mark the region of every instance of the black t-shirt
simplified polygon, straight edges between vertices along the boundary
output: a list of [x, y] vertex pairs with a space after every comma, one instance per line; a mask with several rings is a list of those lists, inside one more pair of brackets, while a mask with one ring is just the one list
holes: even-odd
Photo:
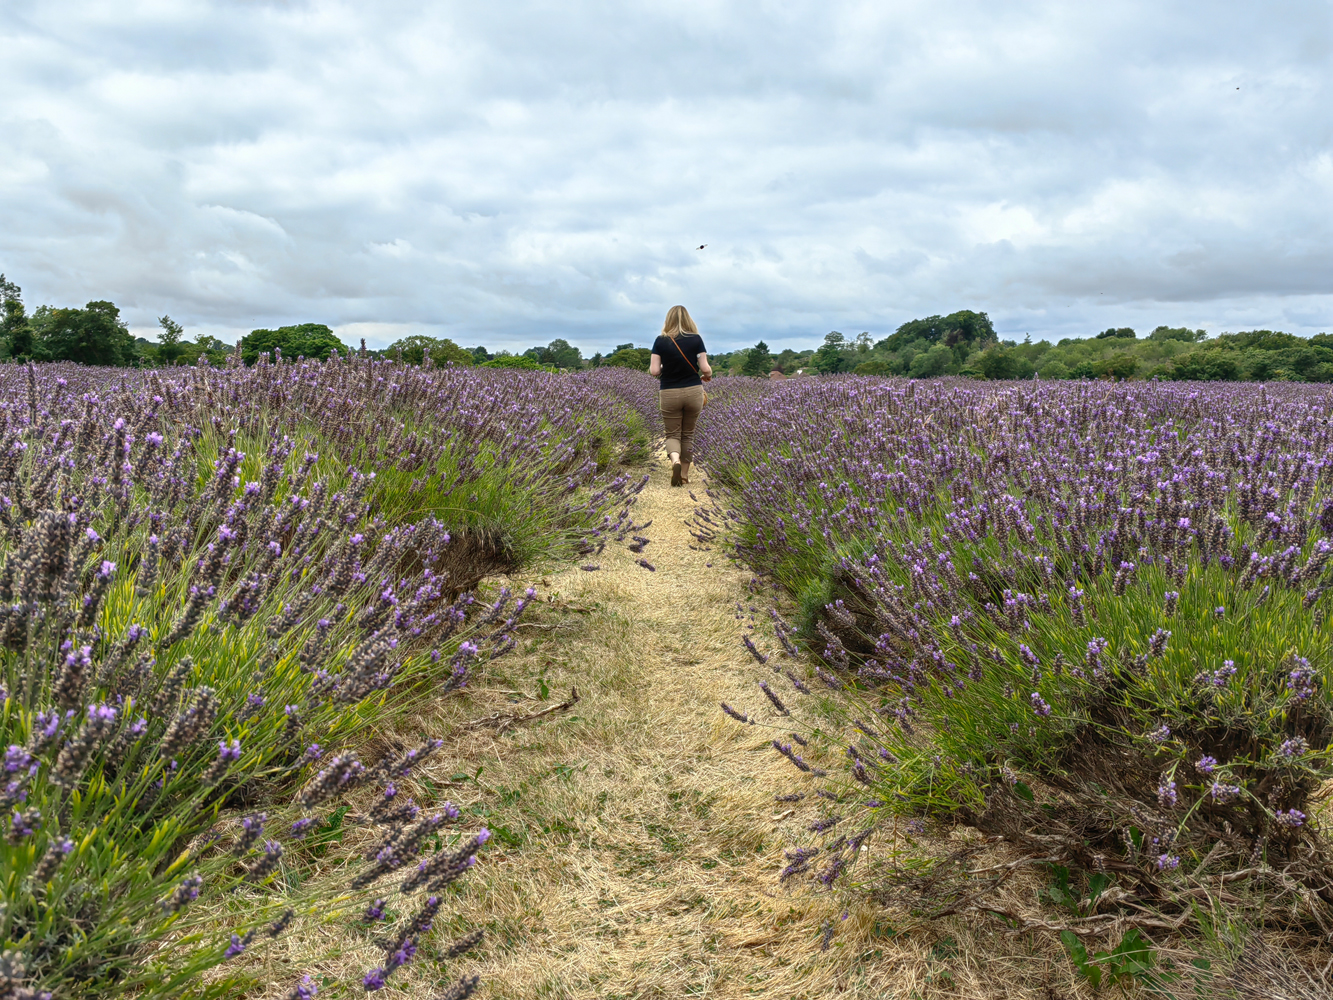
[[702, 381], [697, 369], [699, 354], [707, 352], [700, 335], [681, 332], [674, 340], [664, 335], [658, 335], [651, 352], [661, 357], [662, 365], [660, 379], [660, 389], [664, 390], [702, 385]]

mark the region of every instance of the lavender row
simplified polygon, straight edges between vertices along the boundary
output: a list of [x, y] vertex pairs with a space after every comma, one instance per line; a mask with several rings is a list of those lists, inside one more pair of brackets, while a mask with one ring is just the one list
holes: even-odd
[[739, 555], [799, 603], [796, 627], [777, 621], [772, 653], [751, 640], [755, 658], [774, 667], [800, 646], [814, 656], [813, 676], [790, 675], [794, 696], [763, 690], [768, 699], [801, 698], [806, 681], [841, 694], [846, 736], [837, 746], [815, 739], [803, 760], [782, 736], [775, 745], [805, 772], [828, 771], [873, 829], [882, 814], [916, 812], [967, 822], [1083, 869], [1133, 878], [1145, 898], [1209, 870], [1247, 871], [1257, 862], [1281, 863], [1298, 883], [1322, 886], [1330, 872], [1322, 837], [1313, 828], [1308, 798], [1332, 774], [1327, 613], [1333, 533], [1333, 397], [1316, 386], [1006, 385], [845, 378], [792, 381], [765, 390], [760, 401], [720, 407], [701, 427], [700, 451], [720, 487], [697, 521], [715, 537], [718, 525], [735, 528]]
[[[237, 961], [302, 918], [281, 901], [288, 870], [304, 865], [304, 844], [341, 801], [357, 806], [348, 818], [372, 831], [374, 845], [350, 879], [342, 904], [379, 920], [390, 892], [407, 918], [384, 938], [385, 956], [360, 985], [373, 992], [414, 957], [441, 903], [440, 891], [472, 866], [488, 834], [456, 829], [462, 818], [450, 803], [414, 803], [411, 776], [440, 745], [433, 739], [370, 764], [340, 746], [403, 700], [463, 689], [486, 661], [514, 647], [513, 629], [533, 594], [475, 598], [478, 579], [517, 567], [529, 552], [511, 527], [526, 520], [570, 551], [631, 524], [628, 509], [642, 483], [618, 463], [636, 444], [630, 411], [591, 380], [503, 373], [481, 376], [356, 359], [140, 374], [55, 365], [0, 368], [0, 661], [3, 667], [5, 866], [2, 981], [12, 996], [76, 996], [113, 990], [174, 997], [210, 967]], [[235, 933], [217, 938], [199, 897], [246, 900]], [[445, 951], [455, 958], [478, 942], [472, 935]], [[294, 983], [292, 997], [312, 997], [316, 984]], [[454, 992], [466, 996], [477, 984], [465, 976]]]

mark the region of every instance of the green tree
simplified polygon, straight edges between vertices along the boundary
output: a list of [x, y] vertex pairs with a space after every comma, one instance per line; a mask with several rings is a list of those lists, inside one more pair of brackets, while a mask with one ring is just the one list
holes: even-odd
[[1138, 367], [1138, 360], [1131, 354], [1120, 352], [1107, 359], [1095, 363], [1094, 367], [1099, 377], [1111, 378], [1118, 381], [1131, 378], [1135, 373]]
[[224, 354], [232, 351], [233, 347], [221, 341], [220, 339], [210, 335], [200, 335], [195, 342], [200, 349], [211, 354], [222, 353]]
[[3, 305], [3, 315], [0, 319], [0, 335], [3, 339], [3, 346], [10, 357], [25, 358], [33, 355], [33, 338], [31, 329], [22, 299], [20, 287], [0, 273], [0, 299]]
[[623, 367], [645, 372], [649, 369], [651, 354], [651, 348], [635, 348], [631, 345], [621, 345], [615, 352], [603, 359], [602, 364], [608, 366]]
[[[930, 378], [949, 374], [957, 370], [957, 366], [954, 351], [948, 346], [942, 343], [937, 343], [928, 350], [914, 356], [908, 373], [914, 378]], [[986, 377], [992, 377], [988, 372]]]
[[302, 356], [308, 359], [325, 360], [335, 350], [345, 356], [351, 353], [350, 348], [340, 342], [327, 325], [314, 323], [307, 323], [277, 328], [273, 330], [263, 329], [255, 330], [241, 339], [241, 352], [244, 363], [250, 365], [255, 363], [261, 353], [270, 353], [280, 350], [284, 360], [293, 361]]
[[545, 347], [536, 346], [525, 351], [523, 356], [531, 358], [539, 364], [558, 368], [575, 369], [582, 367], [582, 360], [581, 351], [562, 338], [558, 338]]
[[182, 354], [181, 340], [184, 328], [166, 314], [157, 320], [163, 332], [159, 335], [157, 353], [158, 358], [167, 363], [171, 363]]
[[826, 339], [825, 343], [816, 351], [812, 359], [812, 367], [821, 374], [833, 374], [846, 371], [851, 367], [844, 356], [839, 344], [835, 342], [830, 342]]
[[1053, 380], [1064, 379], [1069, 377], [1069, 368], [1058, 360], [1052, 360], [1043, 364], [1039, 369], [1038, 374], [1042, 379]]
[[747, 353], [742, 369], [742, 375], [766, 377], [772, 370], [772, 358], [767, 344], [761, 340]]
[[1136, 332], [1131, 328], [1110, 328], [1096, 335], [1094, 339], [1136, 339]]
[[487, 349], [481, 346], [470, 349], [476, 364], [482, 364], [487, 361], [491, 360], [491, 356]]
[[126, 366], [132, 364], [136, 357], [134, 340], [114, 304], [107, 301], [92, 301], [84, 309], [40, 307], [34, 315], [34, 355], [49, 360], [69, 360], [89, 365], [108, 366]]
[[880, 376], [891, 374], [888, 363], [882, 360], [877, 359], [874, 359], [858, 364], [854, 370], [854, 374]]
[[1308, 342], [1291, 334], [1266, 330], [1255, 330], [1219, 336], [1216, 341], [1217, 346], [1230, 346], [1241, 350], [1252, 349], [1268, 351], [1305, 346]]
[[1232, 352], [1220, 351], [1207, 351], [1187, 356], [1182, 363], [1177, 364], [1177, 378], [1190, 380], [1231, 381], [1239, 380], [1241, 376], [1240, 367]]
[[552, 364], [561, 369], [581, 369], [583, 361], [580, 349], [571, 345], [563, 339], [555, 339], [546, 348], [549, 360], [545, 363]]
[[422, 365], [428, 352], [433, 364], [440, 365], [451, 363], [464, 366], [473, 365], [476, 360], [473, 353], [460, 347], [448, 338], [433, 338], [423, 335], [413, 335], [397, 341], [386, 350], [390, 356], [396, 356], [398, 351], [402, 352], [403, 361], [408, 364]]
[[892, 352], [920, 339], [929, 343], [942, 343], [955, 350], [956, 357], [963, 360], [974, 351], [998, 340], [993, 326], [986, 313], [961, 310], [946, 316], [933, 316], [904, 323], [893, 334], [876, 344], [876, 348]]
[[1206, 340], [1206, 330], [1190, 330], [1186, 328], [1171, 328], [1164, 326], [1159, 326], [1153, 330], [1149, 336], [1149, 340], [1158, 341], [1175, 340], [1190, 343]]

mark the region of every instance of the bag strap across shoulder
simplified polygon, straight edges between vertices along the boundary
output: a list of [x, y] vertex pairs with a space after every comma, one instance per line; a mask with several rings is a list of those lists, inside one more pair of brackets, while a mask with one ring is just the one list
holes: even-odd
[[681, 356], [694, 371], [698, 374], [698, 370], [697, 365], [690, 361], [681, 348], [676, 338], [668, 338], [677, 349]]

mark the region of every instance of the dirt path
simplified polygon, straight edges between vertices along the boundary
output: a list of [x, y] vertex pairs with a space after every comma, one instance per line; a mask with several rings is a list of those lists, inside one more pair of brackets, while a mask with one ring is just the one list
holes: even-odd
[[[687, 490], [669, 488], [669, 468], [659, 462], [633, 511], [637, 523], [650, 519], [647, 571], [624, 543], [608, 545], [593, 573], [574, 568], [541, 579], [539, 609], [526, 620], [521, 650], [495, 663], [467, 698], [445, 700], [410, 726], [431, 733], [453, 733], [427, 792], [448, 795], [495, 831], [495, 838], [453, 901], [457, 920], [439, 933], [440, 944], [472, 926], [488, 928], [480, 958], [449, 964], [449, 975], [476, 971], [492, 998], [595, 998], [772, 997], [1051, 996], [1019, 987], [1045, 961], [1007, 943], [997, 953], [964, 931], [896, 934], [884, 912], [850, 891], [830, 892], [809, 881], [778, 886], [784, 849], [814, 840], [803, 828], [827, 812], [813, 796], [791, 808], [773, 796], [813, 787], [768, 746], [776, 730], [739, 725], [721, 715], [719, 700], [778, 724], [756, 684], [769, 673], [750, 658], [740, 641], [748, 622], [736, 616], [748, 579], [718, 551], [696, 551], [686, 523], [695, 506]], [[368, 939], [329, 924], [339, 954], [318, 964], [334, 979], [347, 982], [379, 957]], [[420, 961], [394, 983], [398, 996], [426, 997], [440, 982], [440, 967]], [[499, 730], [482, 719], [533, 714], [566, 699], [574, 686], [582, 699], [571, 708]], [[837, 928], [828, 951], [820, 951], [824, 927]], [[889, 848], [872, 842], [867, 865]], [[328, 940], [310, 943], [327, 956]]]
[[[497, 922], [482, 975], [491, 997], [659, 997], [828, 996], [845, 988], [845, 963], [818, 952], [821, 926], [841, 916], [840, 898], [778, 889], [776, 879], [782, 848], [801, 837], [792, 827], [804, 810], [782, 819], [773, 795], [797, 788], [801, 777], [767, 748], [768, 730], [740, 726], [721, 715], [719, 701], [760, 710], [759, 673], [739, 640], [745, 623], [735, 617], [747, 578], [718, 551], [696, 551], [685, 522], [695, 507], [686, 489], [670, 489], [668, 468], [660, 464], [633, 510], [636, 523], [652, 520], [643, 557], [613, 543], [597, 560], [596, 573], [573, 569], [550, 577], [543, 590], [560, 605], [592, 610], [550, 617], [521, 660], [504, 664], [513, 689], [530, 690], [544, 669], [551, 701], [576, 685], [583, 700], [566, 717], [504, 737], [478, 736], [458, 750], [486, 768], [481, 779], [517, 795], [514, 819], [525, 826], [522, 848], [491, 853], [468, 888]], [[654, 573], [637, 564], [640, 557], [655, 565]]]

